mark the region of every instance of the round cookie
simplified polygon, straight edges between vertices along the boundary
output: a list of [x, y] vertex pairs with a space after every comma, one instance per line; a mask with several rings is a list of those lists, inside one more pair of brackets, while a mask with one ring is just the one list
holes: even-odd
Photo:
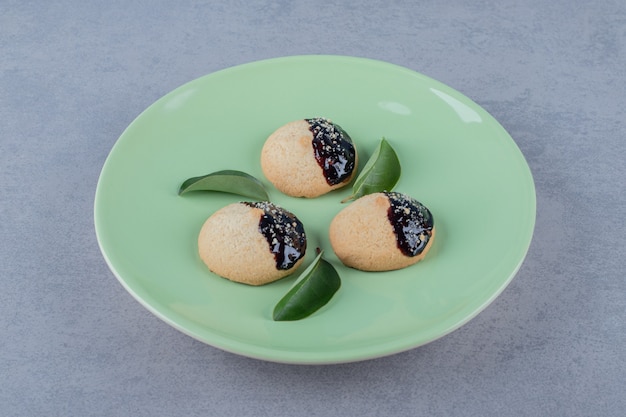
[[292, 273], [302, 262], [306, 249], [306, 237], [303, 225], [297, 217], [285, 209], [268, 202], [242, 202], [230, 204], [217, 211], [206, 220], [201, 229], [198, 238], [198, 248], [200, 257], [211, 271], [227, 279], [251, 285], [262, 285], [282, 278]]
[[331, 222], [329, 230], [330, 243], [338, 257], [346, 266], [365, 271], [383, 271], [399, 269], [412, 265], [424, 258], [432, 245], [435, 234], [435, 229], [432, 215], [428, 209], [416, 200], [404, 194], [393, 192], [382, 192], [364, 196], [356, 200], [337, 214]]
[[356, 172], [358, 159], [356, 149], [349, 135], [338, 125], [325, 118], [313, 118], [293, 121], [279, 128], [268, 137], [262, 149], [261, 156], [261, 167], [268, 180], [279, 190], [285, 194], [295, 197], [305, 197], [310, 198], [319, 196], [346, 185], [351, 181]]

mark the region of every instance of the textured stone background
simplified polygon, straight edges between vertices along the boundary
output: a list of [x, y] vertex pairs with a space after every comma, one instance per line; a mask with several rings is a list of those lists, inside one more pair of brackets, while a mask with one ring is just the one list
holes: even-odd
[[[0, 414], [8, 416], [314, 416], [337, 415], [372, 416], [623, 416], [626, 405], [626, 283], [624, 279], [626, 180], [626, 4], [623, 0], [437, 1], [230, 1], [32, 1], [0, 0]], [[236, 356], [197, 342], [159, 321], [127, 294], [108, 269], [98, 249], [93, 226], [93, 200], [98, 175], [107, 154], [125, 127], [154, 100], [189, 80], [229, 66], [277, 56], [317, 53], [362, 56], [399, 64], [433, 77], [468, 95], [495, 116], [515, 139], [532, 168], [537, 190], [537, 227], [529, 254], [517, 277], [498, 299], [470, 323], [442, 339], [405, 353], [360, 363], [315, 367], [279, 365]]]

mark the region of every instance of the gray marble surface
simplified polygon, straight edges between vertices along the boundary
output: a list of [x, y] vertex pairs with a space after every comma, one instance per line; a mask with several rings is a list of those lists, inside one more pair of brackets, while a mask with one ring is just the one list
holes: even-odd
[[[324, 1], [32, 1], [0, 0], [0, 416], [495, 416], [623, 416], [626, 409], [626, 284], [625, 280], [626, 192], [626, 3], [622, 0], [576, 1], [371, 1], [350, 2]], [[537, 226], [529, 254], [517, 277], [494, 303], [464, 327], [426, 346], [384, 358], [335, 366], [299, 366], [270, 363], [229, 354], [179, 333], [149, 313], [124, 290], [107, 267], [97, 245], [93, 223], [94, 192], [101, 167], [119, 135], [140, 112], [165, 93], [194, 78], [230, 66], [271, 57], [319, 53], [368, 57], [402, 65], [444, 82], [481, 104], [508, 130], [526, 156], [537, 185]]]

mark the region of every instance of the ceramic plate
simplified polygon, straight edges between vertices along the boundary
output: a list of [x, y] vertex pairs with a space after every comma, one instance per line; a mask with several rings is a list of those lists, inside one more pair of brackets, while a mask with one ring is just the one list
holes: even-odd
[[[408, 69], [380, 61], [340, 56], [296, 56], [261, 61], [222, 70], [189, 82], [158, 100], [134, 120], [115, 144], [102, 169], [95, 196], [95, 226], [100, 247], [111, 270], [132, 296], [158, 317], [183, 332], [214, 347], [250, 357], [277, 362], [313, 364], [349, 362], [384, 356], [411, 349], [442, 337], [467, 322], [493, 301], [513, 278], [528, 251], [535, 222], [535, 190], [529, 167], [514, 141], [493, 117], [465, 96], [439, 82]], [[352, 137], [364, 162], [384, 136], [397, 152], [404, 172], [394, 190], [409, 194], [431, 209], [439, 233], [426, 259], [411, 267], [393, 272], [367, 273], [345, 268], [334, 255], [328, 239], [328, 224], [345, 205], [339, 202], [351, 193], [349, 187], [312, 200], [283, 196], [264, 177], [260, 167], [260, 151], [267, 136], [288, 121], [324, 115], [343, 127]], [[197, 234], [204, 221], [217, 209], [245, 198], [230, 194], [197, 192], [178, 197], [177, 190], [185, 179], [224, 169], [242, 170], [260, 179], [267, 187], [271, 200], [296, 214], [305, 225], [309, 248], [304, 264], [313, 259], [316, 246], [321, 248], [342, 277], [342, 287], [329, 304], [308, 318], [293, 322], [274, 322], [271, 317], [273, 307], [293, 283], [297, 275], [258, 288], [230, 282], [209, 272], [197, 255]]]

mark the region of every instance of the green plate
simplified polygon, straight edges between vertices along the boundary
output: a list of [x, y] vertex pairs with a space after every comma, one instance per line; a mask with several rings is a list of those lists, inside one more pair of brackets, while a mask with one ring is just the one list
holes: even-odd
[[[513, 140], [495, 119], [467, 97], [441, 83], [406, 68], [374, 60], [336, 56], [296, 56], [261, 61], [222, 70], [187, 83], [152, 104], [123, 132], [104, 164], [95, 195], [95, 226], [100, 247], [110, 268], [129, 293], [155, 315], [186, 334], [215, 347], [249, 357], [278, 362], [312, 364], [350, 362], [389, 355], [428, 343], [460, 327], [490, 304], [515, 276], [529, 248], [534, 227], [536, 206], [533, 178], [525, 159]], [[431, 250], [425, 260], [402, 271], [367, 273], [345, 268], [334, 255], [328, 239], [328, 227], [333, 216], [346, 205], [339, 202], [350, 193], [350, 187], [310, 200], [283, 196], [264, 177], [260, 167], [260, 151], [267, 136], [288, 121], [324, 115], [342, 126], [354, 140], [364, 162], [384, 136], [399, 154], [403, 172], [395, 190], [411, 195], [431, 209], [439, 232]], [[266, 183], [272, 201], [295, 213], [305, 225], [309, 248], [305, 263], [314, 258], [314, 247], [321, 247], [342, 278], [342, 287], [329, 304], [308, 318], [294, 322], [274, 322], [271, 317], [273, 307], [292, 284], [298, 274], [259, 288], [230, 282], [209, 272], [197, 255], [197, 235], [203, 222], [217, 209], [244, 198], [229, 194], [200, 192], [177, 196], [178, 187], [185, 179], [224, 169], [243, 170]]]

